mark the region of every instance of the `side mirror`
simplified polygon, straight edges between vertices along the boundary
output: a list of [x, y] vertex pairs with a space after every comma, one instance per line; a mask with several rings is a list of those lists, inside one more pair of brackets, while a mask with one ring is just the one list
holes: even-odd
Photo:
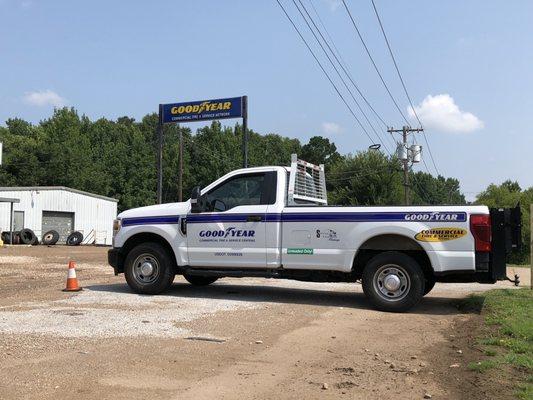
[[193, 213], [197, 213], [201, 212], [200, 201], [201, 194], [201, 190], [199, 186], [195, 186], [192, 191], [190, 200], [191, 204], [191, 212]]

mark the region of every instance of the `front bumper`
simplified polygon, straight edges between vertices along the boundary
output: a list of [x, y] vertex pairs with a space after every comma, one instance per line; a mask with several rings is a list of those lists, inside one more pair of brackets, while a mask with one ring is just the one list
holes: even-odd
[[115, 275], [117, 275], [120, 273], [124, 272], [123, 266], [123, 262], [124, 262], [122, 254], [120, 250], [122, 250], [119, 248], [113, 248], [109, 250], [108, 251], [108, 261], [109, 265], [113, 267]]

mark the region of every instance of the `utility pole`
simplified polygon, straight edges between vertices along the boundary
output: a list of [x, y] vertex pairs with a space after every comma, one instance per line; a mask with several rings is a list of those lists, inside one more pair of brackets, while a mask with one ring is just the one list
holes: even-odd
[[403, 126], [402, 129], [395, 129], [391, 128], [386, 131], [392, 134], [393, 133], [402, 133], [402, 145], [405, 150], [405, 156], [402, 156], [401, 159], [403, 166], [403, 170], [404, 180], [403, 184], [404, 188], [404, 205], [410, 205], [410, 196], [409, 173], [409, 163], [410, 159], [409, 154], [407, 147], [407, 137], [409, 133], [416, 132], [423, 132], [423, 128], [412, 128], [408, 126]]
[[179, 168], [178, 181], [179, 185], [178, 190], [178, 201], [181, 202], [183, 201], [183, 133], [181, 128], [179, 128]]
[[[157, 146], [157, 203], [160, 204], [162, 203], [162, 198], [163, 176], [163, 125], [160, 118], [157, 128], [158, 145]], [[160, 106], [160, 111], [161, 109], [161, 104]], [[161, 115], [161, 110], [160, 112], [160, 117]]]

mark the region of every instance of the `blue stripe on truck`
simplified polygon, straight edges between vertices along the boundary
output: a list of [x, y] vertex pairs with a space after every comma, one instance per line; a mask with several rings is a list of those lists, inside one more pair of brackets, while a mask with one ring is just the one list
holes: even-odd
[[[300, 213], [258, 213], [212, 214], [193, 214], [187, 215], [187, 223], [247, 222], [248, 215], [264, 215], [264, 222], [380, 222], [435, 222], [444, 223], [465, 222], [468, 215], [464, 212], [450, 212], [444, 211], [442, 212], [356, 212]], [[124, 218], [122, 221], [122, 226], [160, 224], [175, 224], [179, 223], [179, 216], [153, 216], [147, 217]]]
[[178, 224], [180, 217], [178, 216], [152, 216], [148, 217], [140, 217], [126, 218], [122, 219], [122, 226], [141, 225], [164, 224]]
[[[359, 212], [355, 213], [343, 212], [318, 213], [314, 212], [312, 213], [272, 213], [262, 214], [265, 218], [265, 222], [368, 222], [396, 222], [400, 221], [421, 222], [465, 222], [468, 215], [464, 212]], [[255, 215], [261, 213], [247, 213], [245, 214], [196, 214], [187, 216], [187, 223], [228, 222], [246, 222], [248, 215]]]

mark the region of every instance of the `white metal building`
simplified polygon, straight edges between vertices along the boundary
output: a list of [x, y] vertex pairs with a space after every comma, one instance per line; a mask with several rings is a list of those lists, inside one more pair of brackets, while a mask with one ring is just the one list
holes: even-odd
[[[83, 243], [91, 243], [112, 245], [112, 224], [117, 214], [117, 204], [118, 200], [111, 198], [78, 190], [65, 187], [0, 187], [0, 197], [16, 199], [21, 201], [13, 204], [13, 230], [17, 231], [26, 228], [32, 229], [40, 240], [46, 231], [55, 230], [60, 234], [59, 244], [65, 243], [66, 238], [71, 232], [78, 231], [82, 233], [84, 237]], [[11, 224], [10, 204], [0, 202], [0, 230], [9, 232]]]

